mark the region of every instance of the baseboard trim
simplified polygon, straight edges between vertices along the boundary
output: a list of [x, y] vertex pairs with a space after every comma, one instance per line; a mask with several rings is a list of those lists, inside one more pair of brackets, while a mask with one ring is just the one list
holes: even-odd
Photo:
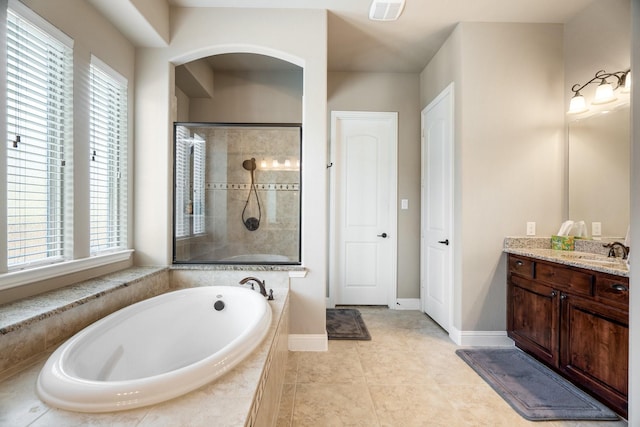
[[510, 346], [516, 345], [507, 335], [506, 331], [461, 331], [452, 327], [449, 336], [458, 346], [487, 347]]
[[419, 298], [397, 298], [396, 303], [393, 309], [400, 310], [420, 310], [420, 306], [421, 306]]
[[328, 337], [326, 333], [324, 334], [290, 334], [288, 338], [288, 349], [291, 351], [312, 351], [319, 352], [328, 350]]

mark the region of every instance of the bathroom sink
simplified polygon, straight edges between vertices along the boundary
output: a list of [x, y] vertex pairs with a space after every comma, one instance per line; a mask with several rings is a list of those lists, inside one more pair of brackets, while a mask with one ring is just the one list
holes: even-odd
[[612, 265], [617, 265], [622, 263], [620, 260], [616, 259], [597, 259], [593, 258], [595, 259], [581, 259], [581, 261], [583, 261], [587, 263], [595, 264]]
[[580, 252], [570, 252], [559, 255], [559, 258], [572, 261], [576, 261], [581, 262], [586, 264], [608, 266], [617, 266], [621, 267], [625, 266], [625, 261], [620, 258], [611, 258], [604, 255]]

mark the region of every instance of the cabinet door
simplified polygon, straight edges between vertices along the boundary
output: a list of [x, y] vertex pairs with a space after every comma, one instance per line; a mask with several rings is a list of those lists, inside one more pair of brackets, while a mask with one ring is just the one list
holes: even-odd
[[557, 292], [550, 287], [536, 283], [513, 274], [510, 279], [509, 296], [509, 303], [508, 334], [515, 342], [518, 347], [526, 351], [552, 366], [558, 367], [558, 351], [559, 339], [558, 322], [559, 310]]
[[571, 379], [583, 387], [596, 393], [606, 402], [626, 416], [627, 412], [628, 377], [628, 342], [629, 338], [628, 315], [626, 311], [579, 297], [562, 294], [562, 313], [560, 369]]

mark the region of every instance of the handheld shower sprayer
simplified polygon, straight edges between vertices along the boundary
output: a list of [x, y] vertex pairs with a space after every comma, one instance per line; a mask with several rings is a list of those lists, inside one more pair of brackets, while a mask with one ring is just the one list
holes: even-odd
[[[244, 169], [250, 172], [251, 176], [251, 182], [249, 191], [245, 205], [242, 212], [242, 220], [245, 227], [250, 231], [254, 231], [258, 229], [260, 225], [261, 217], [261, 206], [256, 187], [254, 179], [254, 172], [257, 167], [255, 158], [251, 158], [243, 161], [242, 165]], [[246, 212], [251, 196], [253, 190], [257, 204], [258, 210], [258, 217], [246, 217]]]

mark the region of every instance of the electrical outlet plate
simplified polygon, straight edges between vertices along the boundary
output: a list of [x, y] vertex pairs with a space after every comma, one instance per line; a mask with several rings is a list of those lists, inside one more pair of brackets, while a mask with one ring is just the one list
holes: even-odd
[[526, 235], [529, 236], [535, 236], [536, 232], [536, 223], [534, 222], [527, 222], [526, 227]]
[[599, 236], [602, 234], [601, 227], [601, 222], [592, 222], [592, 236]]

